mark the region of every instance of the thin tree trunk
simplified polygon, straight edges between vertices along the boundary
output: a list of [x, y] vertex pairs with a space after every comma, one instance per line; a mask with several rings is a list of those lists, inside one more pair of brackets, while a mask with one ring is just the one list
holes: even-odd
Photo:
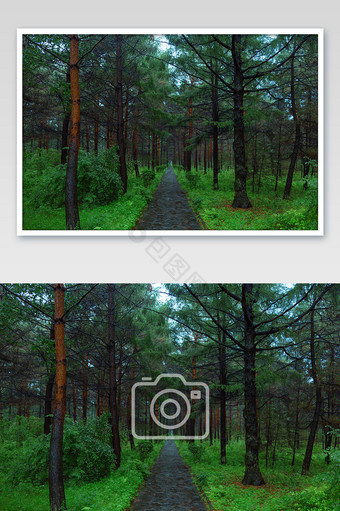
[[[68, 103], [66, 106], [66, 110], [62, 126], [62, 131], [61, 152], [61, 164], [66, 164], [67, 160], [68, 148], [68, 138], [69, 124], [71, 112], [70, 111]], [[69, 84], [70, 82], [70, 70], [68, 70], [66, 76], [66, 83]]]
[[63, 443], [63, 431], [66, 403], [66, 362], [65, 339], [64, 308], [64, 288], [63, 284], [54, 284], [55, 294], [55, 310], [54, 319], [55, 341], [56, 368], [55, 387], [55, 407], [52, 424], [52, 429], [50, 445], [49, 476], [50, 511], [61, 511], [66, 509], [65, 493], [64, 489], [62, 457]]
[[80, 229], [80, 225], [78, 205], [77, 194], [77, 177], [78, 157], [80, 138], [80, 101], [79, 78], [79, 66], [78, 62], [79, 58], [79, 40], [78, 35], [71, 35], [70, 58], [70, 75], [71, 97], [71, 114], [69, 144], [69, 151], [66, 175], [65, 197], [66, 219], [66, 229], [71, 230]]
[[115, 330], [116, 324], [115, 301], [115, 284], [108, 284], [108, 344], [109, 366], [109, 398], [111, 418], [112, 436], [113, 448], [115, 455], [115, 465], [118, 469], [120, 465], [121, 446], [120, 448], [119, 417], [117, 402], [117, 388], [116, 365], [116, 335]]
[[123, 193], [125, 194], [127, 190], [127, 170], [125, 156], [124, 131], [123, 99], [122, 74], [122, 37], [121, 33], [116, 35], [117, 47], [116, 63], [117, 77], [117, 85], [116, 89], [117, 95], [117, 106], [118, 128], [117, 132], [118, 138], [119, 153], [120, 165], [120, 174], [123, 185]]
[[[212, 114], [213, 126], [212, 125], [213, 136], [213, 189], [217, 191], [219, 187], [218, 182], [218, 176], [219, 168], [218, 157], [219, 159], [218, 152], [218, 126], [217, 124], [219, 119], [218, 106], [218, 94], [217, 83], [218, 81], [217, 76], [212, 74], [211, 78], [212, 88]], [[212, 60], [211, 65], [212, 67]]]
[[[222, 336], [219, 328], [219, 365], [220, 387], [220, 418], [221, 416], [220, 425], [220, 457], [222, 465], [226, 464], [226, 389], [225, 391], [226, 383], [226, 336], [224, 331], [222, 331]], [[223, 317], [223, 325], [225, 325], [225, 321]]]
[[290, 164], [288, 172], [287, 177], [283, 198], [288, 199], [290, 195], [292, 184], [294, 171], [296, 163], [300, 145], [301, 133], [300, 123], [298, 117], [296, 108], [295, 91], [295, 79], [294, 68], [295, 52], [291, 59], [291, 99], [292, 113], [294, 121], [295, 127], [295, 138], [293, 150], [291, 157]]
[[321, 410], [322, 400], [321, 387], [318, 376], [317, 372], [315, 352], [315, 334], [314, 317], [315, 311], [314, 306], [311, 310], [311, 330], [310, 343], [311, 365], [311, 369], [313, 381], [315, 389], [315, 407], [305, 454], [302, 466], [302, 475], [307, 475], [309, 471], [312, 455], [314, 442], [316, 437]]
[[83, 416], [82, 416], [84, 424], [86, 424], [87, 418], [87, 411], [88, 389], [88, 354], [85, 354], [84, 364], [82, 372], [82, 404]]
[[55, 373], [49, 375], [48, 380], [46, 384], [45, 391], [45, 397], [44, 402], [45, 400], [44, 421], [44, 434], [49, 434], [51, 429], [52, 421], [52, 409], [53, 393], [53, 389], [55, 377]]
[[73, 406], [73, 420], [76, 421], [77, 419], [77, 392], [76, 387], [74, 381], [72, 381], [72, 388]]
[[294, 432], [293, 449], [293, 453], [291, 465], [294, 466], [295, 460], [296, 449], [298, 444], [299, 430], [299, 405], [300, 389], [298, 385], [297, 390], [296, 402], [295, 419]]

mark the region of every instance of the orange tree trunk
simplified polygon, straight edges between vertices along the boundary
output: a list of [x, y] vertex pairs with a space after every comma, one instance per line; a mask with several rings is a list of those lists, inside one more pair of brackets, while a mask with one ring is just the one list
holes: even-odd
[[60, 511], [66, 509], [65, 495], [63, 479], [62, 454], [63, 442], [63, 431], [66, 403], [66, 362], [65, 339], [64, 310], [64, 288], [63, 284], [54, 284], [55, 294], [55, 312], [54, 317], [56, 368], [55, 387], [55, 405], [52, 423], [52, 430], [50, 443], [49, 476], [50, 511]]
[[66, 229], [71, 230], [80, 229], [79, 213], [78, 209], [77, 190], [77, 176], [78, 156], [80, 140], [80, 101], [79, 78], [79, 40], [78, 35], [71, 35], [70, 58], [70, 75], [71, 97], [71, 112], [68, 161], [66, 175], [65, 199], [66, 215]]

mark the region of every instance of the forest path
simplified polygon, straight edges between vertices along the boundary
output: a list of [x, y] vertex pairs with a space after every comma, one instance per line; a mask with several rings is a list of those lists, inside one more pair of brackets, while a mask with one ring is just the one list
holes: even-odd
[[173, 440], [168, 440], [163, 447], [152, 469], [150, 474], [129, 511], [207, 511], [205, 506], [193, 482], [189, 471], [185, 466]]
[[134, 229], [143, 230], [198, 230], [202, 229], [190, 205], [186, 195], [180, 186], [176, 176], [172, 167], [170, 165], [164, 175], [149, 204]]

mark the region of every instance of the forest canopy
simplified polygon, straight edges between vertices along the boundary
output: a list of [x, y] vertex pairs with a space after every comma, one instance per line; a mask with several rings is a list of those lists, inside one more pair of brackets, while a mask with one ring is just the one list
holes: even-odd
[[291, 34], [171, 34], [22, 34], [23, 120], [23, 225], [25, 230], [64, 229], [132, 229], [150, 200], [165, 170], [171, 165], [194, 210], [202, 220], [202, 229], [245, 230], [316, 230], [318, 221], [318, 122], [319, 34]]

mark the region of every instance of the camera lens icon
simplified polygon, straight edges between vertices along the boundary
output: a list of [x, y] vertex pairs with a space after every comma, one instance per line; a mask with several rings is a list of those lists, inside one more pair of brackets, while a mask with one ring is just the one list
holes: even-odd
[[[173, 439], [205, 439], [209, 434], [209, 386], [199, 381], [187, 382], [181, 374], [161, 374], [153, 382], [151, 378], [142, 378], [142, 381], [134, 384], [131, 391], [131, 432], [136, 439], [168, 439], [170, 434]], [[188, 421], [192, 419], [191, 425], [195, 423], [195, 419], [199, 414], [203, 415], [203, 431], [198, 435], [194, 434], [195, 427], [190, 427], [190, 434], [186, 434], [188, 429], [184, 427]], [[144, 433], [149, 429], [149, 434], [140, 434], [141, 429]]]
[[[166, 389], [157, 393], [153, 398], [150, 405], [150, 413], [153, 420], [159, 427], [170, 430], [177, 429], [184, 425], [190, 417], [191, 411], [191, 406], [189, 400], [186, 395], [182, 392], [176, 389]], [[186, 406], [186, 412], [183, 419], [176, 424], [171, 424], [171, 425], [162, 423], [157, 417], [155, 413], [156, 404], [158, 400], [162, 395], [172, 393], [179, 395], [184, 401]], [[182, 408], [180, 404], [176, 399], [169, 398], [162, 402], [159, 408], [159, 414], [166, 419], [170, 420], [174, 420], [180, 416]], [[173, 414], [170, 414], [165, 411], [165, 407], [170, 404], [175, 406], [176, 410]]]

